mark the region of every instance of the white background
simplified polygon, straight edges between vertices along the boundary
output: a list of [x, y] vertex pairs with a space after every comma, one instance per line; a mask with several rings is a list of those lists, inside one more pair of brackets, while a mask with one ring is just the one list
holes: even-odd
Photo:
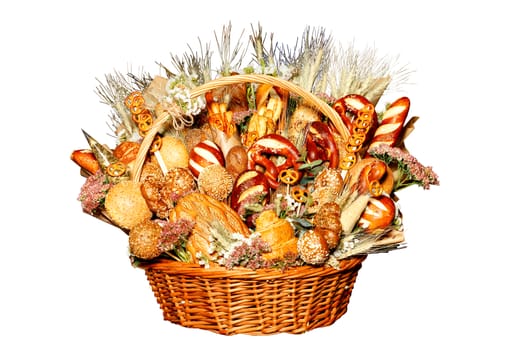
[[[244, 2], [212, 1], [93, 1], [48, 1], [15, 1], [1, 7], [0, 22], [0, 115], [2, 227], [0, 231], [0, 349], [165, 349], [185, 347], [204, 349], [273, 349], [280, 348], [315, 349], [478, 349], [523, 349], [524, 304], [523, 211], [523, 137], [524, 27], [521, 12], [512, 1], [484, 2], [440, 1], [436, 2], [376, 1], [266, 1]], [[127, 239], [121, 231], [83, 214], [76, 198], [83, 180], [69, 157], [72, 150], [87, 147], [80, 128], [105, 142], [108, 111], [95, 94], [96, 78], [132, 67], [158, 73], [156, 62], [170, 63], [170, 53], [184, 53], [189, 43], [195, 47], [198, 38], [213, 42], [213, 33], [231, 20], [235, 34], [259, 22], [280, 41], [292, 45], [306, 25], [325, 27], [338, 42], [375, 46], [381, 53], [398, 56], [414, 71], [410, 84], [398, 93], [412, 98], [411, 114], [421, 117], [407, 143], [410, 150], [423, 164], [434, 166], [442, 185], [425, 192], [420, 187], [400, 192], [408, 249], [369, 257], [362, 268], [347, 313], [332, 326], [300, 335], [226, 337], [165, 322], [142, 271], [131, 268], [127, 256]]]

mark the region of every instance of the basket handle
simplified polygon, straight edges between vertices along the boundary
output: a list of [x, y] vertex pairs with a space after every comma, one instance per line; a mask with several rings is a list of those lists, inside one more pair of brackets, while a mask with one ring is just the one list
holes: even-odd
[[[293, 83], [283, 79], [267, 75], [259, 74], [239, 74], [235, 75], [222, 77], [212, 80], [193, 89], [190, 94], [190, 98], [195, 98], [207, 92], [220, 87], [242, 83], [249, 83], [270, 84], [292, 92], [301, 97], [308, 103], [314, 106], [332, 122], [337, 130], [345, 140], [349, 137], [349, 132], [340, 117], [338, 113], [325, 102], [310, 92], [305, 90]], [[142, 168], [144, 164], [146, 156], [156, 134], [170, 118], [170, 114], [165, 114], [154, 121], [151, 128], [145, 136], [142, 142], [133, 167], [131, 176], [133, 181], [139, 182]]]

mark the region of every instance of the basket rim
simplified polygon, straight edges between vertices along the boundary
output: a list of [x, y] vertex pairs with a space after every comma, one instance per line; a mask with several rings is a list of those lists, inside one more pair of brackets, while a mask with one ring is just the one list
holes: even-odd
[[186, 275], [194, 277], [209, 278], [237, 278], [260, 279], [264, 280], [273, 279], [288, 279], [310, 277], [327, 276], [339, 273], [359, 267], [368, 255], [365, 254], [361, 255], [356, 255], [339, 261], [339, 268], [325, 265], [321, 266], [317, 266], [307, 265], [282, 269], [275, 268], [253, 269], [238, 267], [231, 269], [219, 265], [207, 267], [197, 264], [176, 261], [165, 258], [141, 262], [135, 266], [146, 271], [153, 270], [158, 272], [171, 273], [179, 275]]

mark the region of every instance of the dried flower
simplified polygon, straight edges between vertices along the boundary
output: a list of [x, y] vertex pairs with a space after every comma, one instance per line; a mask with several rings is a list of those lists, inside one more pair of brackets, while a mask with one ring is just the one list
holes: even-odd
[[231, 269], [236, 266], [240, 266], [252, 269], [258, 269], [266, 266], [266, 261], [263, 259], [262, 254], [271, 252], [271, 246], [257, 234], [254, 234], [247, 238], [243, 237], [230, 247], [230, 249], [224, 254], [223, 263], [227, 268]]
[[89, 176], [81, 188], [80, 193], [77, 199], [81, 202], [82, 208], [84, 211], [90, 214], [93, 214], [99, 209], [103, 206], [105, 198], [108, 192], [112, 185], [107, 179], [101, 170], [99, 170], [94, 174]]
[[196, 98], [191, 99], [191, 92], [190, 88], [185, 85], [180, 79], [174, 78], [170, 78], [166, 86], [166, 90], [167, 94], [166, 101], [169, 103], [177, 104], [186, 115], [194, 116], [199, 114], [206, 107], [206, 103], [204, 97], [200, 96]]
[[429, 189], [431, 185], [439, 185], [438, 177], [431, 167], [424, 166], [413, 156], [410, 153], [399, 148], [381, 144], [374, 147], [369, 150], [370, 155], [382, 160], [387, 164], [395, 169], [397, 173], [395, 186], [394, 190], [398, 190], [409, 186], [415, 184], [419, 185], [425, 189]]
[[276, 258], [271, 260], [267, 263], [268, 267], [280, 269], [283, 272], [290, 268], [301, 266], [305, 264], [300, 258], [298, 254], [289, 251], [285, 253], [284, 254], [282, 258]]
[[210, 233], [209, 240], [210, 241], [208, 254], [213, 256], [213, 260], [219, 264], [231, 269], [236, 266], [240, 266], [255, 269], [267, 266], [267, 261], [261, 256], [265, 253], [269, 253], [271, 249], [270, 245], [260, 237], [260, 233], [253, 233], [248, 237], [236, 232], [230, 232], [223, 227], [219, 222], [212, 222], [209, 229]]
[[176, 260], [183, 261], [189, 261], [189, 256], [185, 249], [187, 240], [195, 224], [192, 220], [181, 218], [174, 222], [159, 221], [162, 228], [159, 240], [158, 245], [160, 251], [166, 253]]

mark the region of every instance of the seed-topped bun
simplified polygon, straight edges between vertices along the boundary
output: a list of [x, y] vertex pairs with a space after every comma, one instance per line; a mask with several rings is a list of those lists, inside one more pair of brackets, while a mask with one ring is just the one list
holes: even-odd
[[146, 219], [131, 229], [129, 233], [129, 248], [131, 254], [139, 258], [148, 260], [159, 256], [162, 252], [159, 247], [159, 242], [162, 230], [160, 226], [153, 221]]
[[224, 201], [232, 191], [233, 187], [233, 178], [221, 164], [213, 164], [204, 168], [200, 173], [198, 180], [198, 187], [200, 191], [219, 201]]
[[303, 233], [299, 238], [297, 245], [297, 249], [300, 256], [302, 260], [309, 264], [318, 265], [322, 264], [326, 262], [329, 256], [329, 248], [323, 234], [317, 230], [309, 230]]
[[140, 184], [129, 180], [125, 180], [116, 184], [109, 190], [105, 200], [105, 207], [110, 218], [114, 223], [120, 227], [127, 229], [130, 229], [141, 222], [146, 219], [150, 219], [152, 215], [145, 200], [142, 195]]

